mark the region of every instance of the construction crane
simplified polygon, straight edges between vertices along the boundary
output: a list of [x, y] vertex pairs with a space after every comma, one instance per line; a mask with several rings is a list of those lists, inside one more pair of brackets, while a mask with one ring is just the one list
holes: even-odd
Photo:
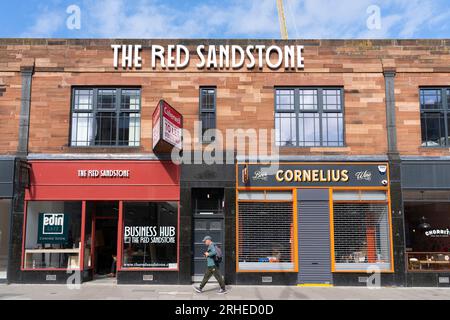
[[283, 40], [287, 40], [288, 38], [288, 33], [285, 16], [284, 11], [283, 0], [277, 0], [277, 7], [278, 11], [279, 21], [281, 32], [281, 36]]

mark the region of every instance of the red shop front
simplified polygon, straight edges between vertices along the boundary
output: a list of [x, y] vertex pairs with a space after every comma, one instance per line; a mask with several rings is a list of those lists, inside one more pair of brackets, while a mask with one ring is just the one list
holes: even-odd
[[168, 161], [49, 161], [31, 161], [30, 184], [26, 191], [21, 268], [26, 282], [67, 282], [70, 276], [84, 281], [101, 279], [105, 281], [117, 279], [119, 283], [135, 282], [138, 278], [141, 282], [172, 283], [171, 278], [177, 279], [176, 274], [179, 270], [179, 230], [180, 170], [178, 166]]

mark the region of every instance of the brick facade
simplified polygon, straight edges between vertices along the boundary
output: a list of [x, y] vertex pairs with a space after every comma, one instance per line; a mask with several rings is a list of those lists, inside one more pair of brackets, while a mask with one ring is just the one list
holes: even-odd
[[[151, 152], [151, 115], [159, 99], [164, 98], [183, 114], [186, 128], [193, 132], [193, 121], [198, 119], [199, 86], [217, 85], [217, 129], [274, 129], [274, 86], [343, 86], [345, 93], [345, 148], [300, 148], [282, 149], [282, 154], [295, 155], [381, 155], [387, 152], [384, 70], [390, 68], [396, 70], [395, 91], [399, 151], [405, 155], [449, 155], [449, 149], [433, 149], [420, 147], [419, 86], [450, 86], [450, 40], [376, 40], [372, 41], [354, 40], [309, 40], [294, 42], [304, 45], [305, 70], [301, 71], [269, 70], [197, 70], [194, 51], [197, 44], [213, 44], [213, 41], [188, 40], [128, 41], [96, 40], [0, 40], [0, 86], [7, 88], [0, 97], [1, 114], [0, 139], [0, 153], [15, 153], [20, 103], [20, 67], [34, 65], [35, 69], [32, 85], [29, 148], [30, 153], [104, 152], [104, 149], [80, 149], [68, 147], [70, 130], [70, 104], [72, 86], [142, 86], [141, 147], [126, 152]], [[163, 45], [181, 43], [188, 45], [192, 52], [190, 65], [184, 70], [152, 70], [145, 54], [142, 69], [125, 71], [113, 69], [112, 43], [142, 43], [144, 48], [154, 42]], [[271, 45], [271, 41], [224, 41], [219, 43], [244, 45], [250, 43]], [[110, 152], [125, 152], [123, 150], [106, 149]], [[286, 43], [276, 40], [280, 46]]]

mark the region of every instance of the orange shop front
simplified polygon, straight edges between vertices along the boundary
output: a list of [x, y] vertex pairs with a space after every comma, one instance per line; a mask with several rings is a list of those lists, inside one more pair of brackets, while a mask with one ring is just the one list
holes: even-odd
[[324, 163], [273, 163], [269, 164], [241, 163], [236, 166], [236, 205], [237, 209], [236, 228], [236, 262], [237, 278], [239, 283], [266, 284], [295, 284], [303, 286], [327, 286], [343, 284], [367, 277], [368, 273], [377, 272], [386, 284], [394, 273], [392, 234], [389, 185], [389, 172], [387, 163], [333, 163]]

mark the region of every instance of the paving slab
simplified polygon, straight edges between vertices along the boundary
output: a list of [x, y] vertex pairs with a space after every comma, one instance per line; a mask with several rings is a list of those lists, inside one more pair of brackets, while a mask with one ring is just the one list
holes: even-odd
[[362, 299], [377, 300], [391, 299], [396, 300], [450, 300], [450, 288], [385, 288], [371, 289], [363, 287], [330, 287], [326, 288], [285, 286], [228, 286], [229, 292], [225, 295], [217, 294], [218, 287], [213, 284], [207, 286], [202, 294], [194, 293], [192, 286], [184, 285], [117, 285], [113, 283], [84, 283], [79, 288], [71, 289], [64, 285], [21, 285], [17, 284], [5, 285], [0, 285], [0, 300], [82, 300], [149, 300], [261, 300], [327, 300], [331, 299], [348, 300], [358, 300]]

